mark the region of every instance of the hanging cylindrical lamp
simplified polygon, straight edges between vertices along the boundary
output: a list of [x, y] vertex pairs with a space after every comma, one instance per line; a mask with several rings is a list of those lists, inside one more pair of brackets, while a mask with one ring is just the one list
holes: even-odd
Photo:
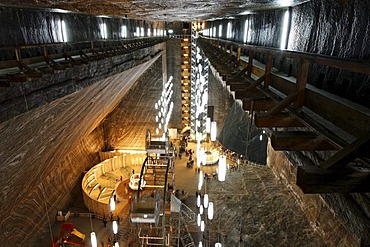
[[91, 246], [93, 247], [97, 247], [97, 238], [95, 232], [91, 232], [90, 234], [91, 240]]
[[200, 241], [198, 246], [201, 247], [203, 247], [202, 241]]
[[210, 220], [212, 220], [214, 215], [214, 207], [213, 202], [209, 202], [208, 209], [208, 213], [207, 213], [209, 221]]
[[110, 211], [113, 212], [114, 211], [116, 207], [114, 197], [111, 197], [110, 200]]
[[113, 233], [116, 234], [118, 233], [118, 226], [117, 221], [113, 221], [112, 224]]
[[205, 194], [204, 196], [203, 205], [204, 203], [204, 208], [208, 208], [209, 198], [208, 199], [208, 194]]
[[203, 183], [203, 173], [204, 172], [200, 171], [199, 176], [199, 183], [202, 187]]
[[201, 224], [201, 231], [204, 232], [205, 228], [205, 223], [202, 219]]
[[200, 205], [199, 209], [200, 215], [203, 215], [204, 210], [203, 205]]
[[227, 168], [226, 161], [226, 156], [222, 155], [219, 156], [218, 167], [218, 180], [221, 181], [225, 181]]
[[201, 224], [201, 216], [199, 213], [197, 216], [197, 225], [200, 226]]
[[119, 243], [117, 242], [116, 241], [114, 247], [119, 247]]
[[211, 128], [210, 137], [211, 141], [216, 141], [217, 133], [217, 123], [214, 121], [212, 121], [211, 124]]
[[216, 242], [215, 247], [222, 247], [222, 244], [221, 243], [217, 243]]
[[200, 207], [201, 203], [200, 201], [201, 199], [199, 194], [197, 197], [197, 207]]

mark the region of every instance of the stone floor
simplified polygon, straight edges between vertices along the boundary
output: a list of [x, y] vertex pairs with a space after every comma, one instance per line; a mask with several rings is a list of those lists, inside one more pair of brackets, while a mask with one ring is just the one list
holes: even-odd
[[[265, 166], [246, 164], [241, 164], [238, 170], [228, 172], [226, 182], [220, 182], [216, 179], [205, 181], [201, 193], [208, 193], [210, 200], [214, 203], [215, 215], [212, 221], [206, 220], [206, 229], [204, 233], [194, 231], [195, 227], [191, 227], [195, 245], [198, 246], [198, 242], [202, 241], [204, 246], [212, 246], [218, 241], [227, 247], [242, 246], [325, 246], [322, 240], [309, 224], [301, 210], [295, 203], [294, 197], [290, 194], [289, 190], [277, 181], [269, 167]], [[198, 213], [195, 193], [197, 189], [199, 174], [196, 169], [196, 165], [192, 168], [186, 168], [187, 157], [183, 155], [182, 159], [177, 159], [175, 165], [175, 189], [183, 190], [187, 197], [184, 201], [194, 212]], [[73, 223], [78, 230], [86, 235], [86, 246], [90, 246], [90, 233], [92, 229], [96, 232], [98, 239], [98, 247], [107, 246], [108, 238], [113, 239], [112, 228], [110, 221], [105, 228], [102, 220], [85, 217], [71, 217], [68, 221]], [[77, 198], [70, 210], [74, 212], [87, 212], [81, 198]], [[216, 172], [217, 166], [204, 166], [200, 169], [205, 173], [211, 173]], [[61, 222], [56, 222], [51, 228], [54, 237], [59, 233]], [[41, 242], [39, 246], [51, 246], [49, 232]], [[194, 150], [195, 144], [191, 143], [189, 147]], [[138, 166], [132, 168], [139, 170]]]

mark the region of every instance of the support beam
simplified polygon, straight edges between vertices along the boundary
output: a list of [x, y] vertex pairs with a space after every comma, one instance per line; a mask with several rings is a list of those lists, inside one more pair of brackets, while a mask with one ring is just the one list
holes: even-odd
[[252, 98], [258, 98], [265, 97], [265, 94], [259, 90], [257, 89], [250, 89], [252, 90], [235, 91], [235, 99]]
[[239, 83], [235, 83], [229, 84], [230, 86], [230, 90], [233, 91], [242, 91], [247, 90], [250, 84], [249, 84], [245, 79], [244, 82]]
[[265, 73], [264, 88], [268, 88], [270, 84], [271, 80], [271, 76], [272, 60], [272, 55], [270, 52], [267, 57], [267, 61], [266, 66]]
[[241, 76], [245, 74], [248, 70], [248, 66], [247, 66], [240, 71], [234, 76], [233, 76], [228, 79], [227, 79], [226, 83], [232, 82], [235, 81], [244, 80]]
[[247, 72], [248, 77], [251, 77], [252, 73], [253, 66], [253, 62], [254, 52], [251, 50], [249, 50], [248, 58], [249, 56], [248, 65], [248, 74]]
[[274, 131], [271, 135], [271, 146], [277, 151], [309, 151], [330, 150], [334, 150], [336, 149], [330, 142], [314, 132], [308, 131], [277, 131], [279, 132]]
[[256, 113], [255, 116], [255, 123], [256, 127], [262, 128], [263, 127], [267, 128], [278, 127], [305, 127], [305, 125], [300, 121], [292, 115], [284, 112], [284, 113], [269, 115], [265, 113]]
[[253, 100], [253, 107], [254, 111], [266, 111], [272, 108], [276, 103], [277, 102], [273, 100], [270, 98], [267, 97], [263, 98], [255, 98], [251, 99], [249, 98], [247, 99], [243, 99], [243, 109], [247, 111], [249, 111], [251, 108], [252, 102]]
[[302, 108], [304, 103], [305, 93], [306, 84], [308, 76], [309, 62], [306, 60], [301, 59], [299, 62], [297, 75], [296, 86], [296, 90], [298, 93], [298, 95], [294, 103], [294, 107], [297, 111], [301, 111]]
[[261, 83], [265, 80], [265, 76], [266, 76], [264, 73], [263, 75], [259, 77], [255, 82], [254, 80], [250, 87], [252, 90], [252, 88], [256, 88], [258, 85], [263, 84]]
[[305, 193], [311, 194], [316, 193], [357, 193], [370, 192], [370, 170], [361, 170], [351, 167], [341, 170], [325, 170], [320, 168], [316, 166], [299, 166], [297, 172], [297, 179], [296, 183], [301, 189]]
[[268, 114], [276, 114], [282, 111], [290, 105], [296, 98], [298, 94], [297, 92], [292, 92], [294, 93], [291, 93], [285, 98], [281, 101], [274, 107], [268, 111]]
[[355, 158], [360, 157], [365, 157], [369, 158], [370, 156], [370, 132], [367, 133], [367, 134], [348, 145], [324, 162], [321, 166], [322, 168], [331, 170], [342, 169], [350, 162], [354, 160]]

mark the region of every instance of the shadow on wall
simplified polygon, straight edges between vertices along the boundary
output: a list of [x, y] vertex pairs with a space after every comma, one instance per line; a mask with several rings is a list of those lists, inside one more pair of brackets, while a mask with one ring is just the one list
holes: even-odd
[[247, 156], [248, 160], [261, 164], [266, 164], [267, 152], [267, 137], [261, 129], [257, 129], [253, 125], [250, 129], [250, 124], [251, 120], [249, 114], [242, 109], [241, 103], [234, 102], [229, 113], [228, 114], [225, 121], [224, 126], [217, 140], [225, 147], [235, 152], [244, 156]]

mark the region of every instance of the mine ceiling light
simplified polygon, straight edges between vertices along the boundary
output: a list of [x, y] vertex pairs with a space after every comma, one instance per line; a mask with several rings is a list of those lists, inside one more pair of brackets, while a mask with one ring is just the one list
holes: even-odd
[[290, 23], [290, 11], [288, 10], [286, 10], [284, 14], [282, 25], [282, 33], [281, 40], [280, 49], [286, 49], [288, 44], [289, 27]]
[[93, 247], [97, 247], [97, 238], [95, 232], [91, 232], [90, 234], [91, 240], [91, 246]]
[[110, 200], [110, 211], [113, 212], [116, 208], [114, 197], [111, 197]]
[[113, 233], [116, 234], [118, 233], [118, 226], [117, 221], [113, 221], [112, 224]]
[[208, 194], [205, 194], [204, 197], [203, 201], [204, 207], [205, 208], [207, 209], [208, 208], [209, 200]]
[[226, 156], [222, 155], [219, 156], [218, 171], [218, 180], [221, 181], [225, 181], [227, 168], [226, 161]]
[[208, 219], [211, 220], [213, 219], [214, 213], [214, 206], [213, 202], [209, 202], [207, 216], [208, 214]]

